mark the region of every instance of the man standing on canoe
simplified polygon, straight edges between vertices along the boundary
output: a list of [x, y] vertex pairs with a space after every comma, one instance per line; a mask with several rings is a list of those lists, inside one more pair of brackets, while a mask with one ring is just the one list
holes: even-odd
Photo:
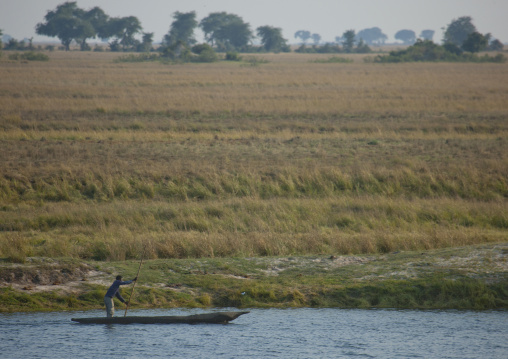
[[110, 287], [107, 292], [104, 298], [104, 302], [106, 306], [107, 317], [110, 318], [114, 316], [114, 303], [113, 298], [116, 296], [122, 303], [126, 303], [125, 299], [121, 295], [119, 290], [121, 285], [126, 285], [131, 283], [137, 280], [137, 277], [132, 280], [128, 281], [122, 281], [122, 276], [119, 275]]

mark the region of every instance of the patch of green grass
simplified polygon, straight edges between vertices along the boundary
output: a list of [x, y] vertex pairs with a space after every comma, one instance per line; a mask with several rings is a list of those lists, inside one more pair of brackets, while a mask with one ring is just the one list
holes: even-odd
[[163, 61], [162, 57], [158, 54], [142, 53], [144, 54], [135, 54], [137, 55], [131, 54], [117, 57], [114, 60], [115, 63], [131, 63], [144, 62]]
[[[496, 244], [413, 252], [401, 252], [364, 256], [311, 256], [148, 260], [143, 263], [131, 304], [132, 308], [181, 307], [323, 307], [368, 308], [474, 309], [478, 310], [508, 308], [508, 277], [505, 270], [506, 243]], [[56, 291], [43, 293], [34, 293], [5, 288], [0, 291], [0, 311], [33, 310], [60, 310], [102, 307], [102, 299], [108, 287], [84, 281], [75, 294], [60, 294]], [[105, 273], [103, 279], [112, 281], [117, 274], [123, 275], [125, 279], [133, 278], [139, 269], [139, 260], [112, 262], [91, 262], [87, 265]], [[35, 265], [31, 261], [31, 270], [40, 273], [54, 269], [56, 265]], [[4, 264], [1, 274], [7, 278], [14, 265]], [[130, 285], [122, 288], [122, 295], [128, 299], [132, 291]], [[70, 271], [81, 267], [59, 266]]]
[[39, 293], [21, 292], [8, 287], [6, 288], [0, 288], [0, 312], [30, 311], [77, 310], [86, 309], [97, 306], [95, 302], [94, 303], [88, 302], [86, 295], [84, 299], [72, 294], [61, 294], [54, 292], [43, 292]]
[[311, 62], [318, 63], [351, 63], [355, 62], [351, 59], [336, 56], [332, 56], [327, 59], [320, 59], [314, 60]]
[[31, 61], [49, 61], [49, 56], [43, 53], [32, 51], [28, 51], [30, 52], [17, 53], [11, 54], [7, 57], [11, 60], [22, 61], [20, 60]]

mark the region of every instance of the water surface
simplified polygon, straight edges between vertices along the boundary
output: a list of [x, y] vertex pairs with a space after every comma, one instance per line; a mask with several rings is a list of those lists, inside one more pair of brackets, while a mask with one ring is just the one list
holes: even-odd
[[[0, 357], [4, 359], [11, 358], [142, 358], [357, 358], [508, 358], [508, 311], [490, 311], [486, 312], [458, 311], [367, 310], [321, 309], [252, 309], [250, 313], [242, 316], [227, 325], [216, 324], [114, 325], [87, 325], [71, 322], [72, 317], [104, 316], [104, 311], [0, 314]], [[128, 315], [185, 315], [221, 310], [173, 310], [130, 310]]]

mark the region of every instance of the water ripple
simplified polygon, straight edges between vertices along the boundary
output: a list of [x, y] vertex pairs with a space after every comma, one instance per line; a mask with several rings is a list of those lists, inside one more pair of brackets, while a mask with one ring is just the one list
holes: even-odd
[[[92, 325], [81, 325], [70, 321], [71, 317], [88, 316], [103, 316], [103, 311], [50, 313], [28, 313], [0, 314], [0, 352], [3, 359], [24, 357], [35, 358], [68, 358], [72, 357], [111, 358], [283, 358], [445, 358], [481, 358], [487, 352], [490, 359], [507, 358], [508, 311], [471, 312], [466, 311], [355, 310], [333, 309], [252, 309], [250, 314], [241, 317], [227, 325]], [[129, 315], [176, 315], [200, 313], [204, 310], [158, 310], [132, 311]]]

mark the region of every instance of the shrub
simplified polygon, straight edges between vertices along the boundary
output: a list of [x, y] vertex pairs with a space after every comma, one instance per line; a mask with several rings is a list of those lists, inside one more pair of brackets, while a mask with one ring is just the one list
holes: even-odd
[[265, 59], [252, 56], [253, 57], [249, 57], [244, 60], [248, 65], [253, 66], [257, 66], [260, 64], [264, 64], [269, 63], [269, 61]]
[[241, 61], [241, 58], [237, 52], [227, 52], [226, 55], [225, 60], [228, 61]]
[[335, 56], [333, 56], [325, 60], [321, 60], [321, 59], [313, 61], [313, 62], [318, 63], [351, 63], [354, 61], [351, 59], [349, 59], [341, 57]]
[[441, 46], [436, 44], [429, 40], [418, 40], [414, 45], [402, 50], [390, 52], [388, 56], [377, 56], [374, 61], [381, 63], [406, 62], [431, 61], [466, 62], [504, 62], [505, 60], [504, 56], [500, 54], [493, 57], [486, 56], [480, 57], [474, 54], [464, 54], [460, 48], [453, 44], [448, 43]]
[[22, 60], [29, 61], [49, 61], [49, 57], [43, 53], [30, 51], [31, 52], [21, 53], [17, 53], [9, 55], [9, 59], [18, 61]]
[[113, 61], [118, 63], [121, 62], [145, 62], [156, 61], [160, 59], [160, 55], [156, 54], [143, 53], [143, 54], [134, 55], [132, 54], [118, 57]]
[[210, 45], [206, 44], [200, 44], [193, 46], [191, 49], [192, 53], [199, 55], [204, 52], [209, 51], [213, 51], [213, 49]]
[[210, 48], [211, 49], [206, 49], [200, 53], [197, 57], [192, 58], [192, 62], [198, 62], [209, 63], [217, 61], [218, 59], [217, 55], [214, 50]]

